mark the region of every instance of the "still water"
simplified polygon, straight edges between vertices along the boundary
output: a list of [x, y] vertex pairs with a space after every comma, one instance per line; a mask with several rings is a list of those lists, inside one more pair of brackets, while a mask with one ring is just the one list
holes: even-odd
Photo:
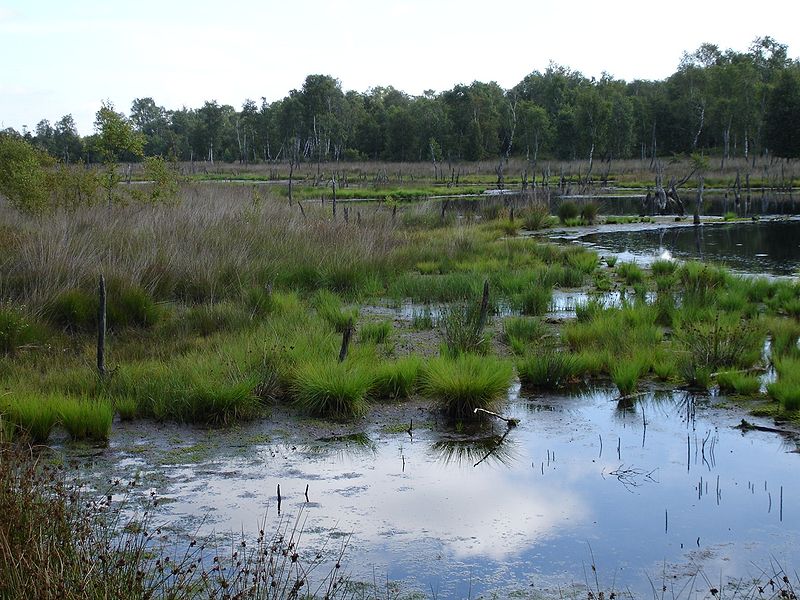
[[633, 260], [646, 264], [667, 254], [676, 258], [702, 260], [720, 263], [739, 271], [757, 274], [780, 275], [797, 275], [800, 270], [800, 221], [795, 220], [767, 221], [708, 224], [698, 226], [658, 227], [636, 230], [593, 233], [582, 237], [581, 241], [603, 253], [608, 252], [619, 255], [622, 260]]
[[[86, 476], [100, 481], [105, 477], [137, 478], [143, 496], [153, 489], [162, 499], [156, 514], [178, 534], [254, 531], [263, 516], [276, 523], [276, 486], [281, 484], [282, 517], [293, 520], [302, 512], [305, 548], [335, 547], [352, 533], [346, 555], [348, 569], [357, 580], [400, 581], [402, 589], [440, 598], [478, 597], [481, 593], [558, 593], [583, 586], [652, 597], [651, 583], [685, 584], [703, 594], [727, 578], [759, 577], [773, 563], [796, 570], [800, 545], [800, 459], [794, 442], [774, 433], [736, 430], [741, 413], [713, 407], [713, 399], [680, 391], [649, 392], [628, 406], [620, 406], [612, 389], [585, 389], [562, 395], [540, 395], [513, 387], [501, 412], [519, 419], [520, 425], [507, 431], [502, 423], [475, 436], [459, 435], [439, 425], [427, 410], [414, 406], [368, 417], [355, 436], [313, 436], [292, 417], [278, 417], [231, 431], [207, 431], [170, 425], [118, 424], [109, 447], [96, 455], [72, 456]], [[412, 436], [396, 427], [414, 418]], [[595, 561], [598, 585], [590, 568]]]

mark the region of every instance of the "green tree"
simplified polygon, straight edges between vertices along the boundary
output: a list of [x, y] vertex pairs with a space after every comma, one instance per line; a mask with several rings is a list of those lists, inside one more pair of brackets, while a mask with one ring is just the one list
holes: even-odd
[[22, 212], [33, 215], [41, 214], [47, 210], [49, 205], [50, 185], [47, 169], [52, 163], [44, 153], [34, 147], [19, 136], [5, 133], [0, 133], [0, 192], [8, 201], [11, 205]]
[[782, 71], [769, 97], [765, 128], [765, 142], [767, 146], [774, 154], [784, 157], [800, 158], [800, 65]]
[[115, 111], [113, 105], [109, 102], [103, 102], [96, 115], [95, 126], [98, 138], [98, 148], [101, 154], [106, 171], [103, 180], [106, 196], [109, 206], [116, 200], [120, 198], [117, 187], [121, 180], [118, 167], [118, 161], [124, 158], [130, 158], [137, 159], [142, 157], [145, 140], [143, 133], [134, 130], [132, 123], [123, 115]]

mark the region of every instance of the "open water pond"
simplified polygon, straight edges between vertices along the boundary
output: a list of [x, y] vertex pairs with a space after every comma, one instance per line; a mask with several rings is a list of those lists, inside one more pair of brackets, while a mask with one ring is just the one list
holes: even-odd
[[[502, 412], [521, 421], [509, 431], [501, 421], [476, 436], [459, 435], [436, 423], [435, 415], [419, 404], [379, 408], [356, 428], [306, 423], [284, 414], [234, 430], [209, 431], [173, 426], [117, 424], [108, 448], [90, 454], [68, 446], [63, 449], [89, 480], [138, 478], [137, 494], [147, 495], [152, 488], [162, 499], [156, 515], [180, 535], [254, 531], [266, 513], [268, 525], [277, 522], [276, 487], [281, 486], [283, 518], [304, 520], [303, 546], [335, 552], [343, 539], [352, 533], [346, 555], [347, 568], [357, 580], [400, 581], [402, 589], [440, 598], [476, 597], [490, 592], [558, 595], [586, 584], [597, 590], [591, 564], [596, 563], [599, 589], [652, 597], [651, 584], [673, 588], [706, 595], [727, 578], [759, 577], [775, 563], [797, 570], [800, 544], [800, 460], [795, 443], [775, 433], [736, 430], [742, 412], [713, 406], [721, 400], [680, 391], [649, 392], [627, 405], [619, 405], [614, 390], [592, 389], [561, 395], [537, 395], [513, 386]], [[413, 436], [401, 430], [413, 418]]]
[[767, 220], [756, 222], [740, 222], [671, 227], [652, 227], [634, 230], [591, 233], [580, 238], [585, 243], [601, 252], [608, 252], [618, 255], [623, 260], [635, 260], [640, 263], [647, 264], [663, 256], [719, 262], [741, 272], [774, 275], [796, 275], [800, 269], [800, 220]]

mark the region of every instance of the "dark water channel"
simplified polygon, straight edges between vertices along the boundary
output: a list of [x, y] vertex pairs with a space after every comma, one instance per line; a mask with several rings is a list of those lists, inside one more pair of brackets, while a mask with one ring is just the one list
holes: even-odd
[[800, 545], [800, 460], [795, 444], [776, 434], [734, 429], [742, 413], [713, 407], [712, 399], [679, 391], [649, 393], [627, 407], [619, 405], [612, 390], [598, 389], [544, 396], [523, 392], [513, 386], [503, 412], [521, 420], [498, 445], [505, 428], [501, 423], [474, 441], [431, 424], [414, 426], [413, 437], [396, 427], [410, 416], [424, 424], [420, 406], [367, 418], [358, 436], [314, 436], [289, 417], [278, 417], [235, 430], [207, 431], [182, 427], [118, 424], [109, 448], [90, 457], [66, 448], [88, 478], [138, 478], [140, 494], [155, 490], [162, 499], [156, 514], [179, 534], [254, 531], [266, 512], [269, 524], [276, 522], [276, 485], [281, 484], [283, 516], [291, 520], [303, 511], [305, 547], [336, 547], [351, 532], [347, 566], [358, 580], [401, 580], [403, 589], [441, 598], [472, 597], [494, 590], [502, 598], [513, 592], [543, 591], [554, 596], [587, 583], [596, 588], [590, 566], [594, 556], [600, 588], [652, 596], [651, 583], [685, 584], [703, 594], [726, 577], [758, 577], [772, 562], [796, 570]]
[[635, 230], [592, 233], [582, 237], [581, 241], [602, 253], [609, 252], [620, 256], [621, 260], [633, 260], [646, 264], [660, 257], [670, 256], [675, 258], [702, 260], [720, 263], [742, 272], [773, 275], [797, 275], [800, 270], [800, 220], [767, 220], [756, 222], [741, 222], [706, 224], [700, 226], [656, 227]]

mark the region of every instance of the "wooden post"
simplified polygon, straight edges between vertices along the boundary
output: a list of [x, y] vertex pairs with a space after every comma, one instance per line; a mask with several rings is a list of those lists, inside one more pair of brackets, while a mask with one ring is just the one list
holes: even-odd
[[339, 357], [339, 361], [340, 363], [344, 361], [348, 353], [349, 345], [353, 330], [353, 325], [348, 325], [346, 329], [343, 332], [342, 342]]
[[480, 310], [479, 319], [477, 326], [477, 330], [479, 334], [483, 329], [484, 329], [488, 315], [489, 299], [489, 281], [487, 278], [484, 282], [483, 291]]
[[98, 325], [97, 352], [97, 366], [99, 377], [104, 378], [106, 374], [105, 359], [105, 351], [106, 321], [107, 317], [106, 312], [106, 289], [104, 277], [105, 276], [101, 275], [99, 284]]
[[700, 224], [700, 206], [702, 203], [703, 199], [704, 179], [702, 175], [698, 179], [698, 184], [697, 193], [694, 212], [693, 222], [696, 226]]

